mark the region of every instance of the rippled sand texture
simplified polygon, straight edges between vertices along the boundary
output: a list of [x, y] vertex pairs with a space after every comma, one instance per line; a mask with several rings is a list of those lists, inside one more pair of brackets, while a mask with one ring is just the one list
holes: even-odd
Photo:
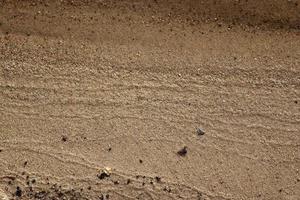
[[[238, 1], [228, 0], [212, 1], [180, 0], [131, 1], [127, 0], [59, 1], [0, 0], [0, 189], [0, 199], [95, 199], [190, 200], [259, 199], [300, 200], [300, 1]], [[201, 134], [196, 134], [199, 127], [205, 134]], [[186, 146], [186, 152], [176, 153]]]

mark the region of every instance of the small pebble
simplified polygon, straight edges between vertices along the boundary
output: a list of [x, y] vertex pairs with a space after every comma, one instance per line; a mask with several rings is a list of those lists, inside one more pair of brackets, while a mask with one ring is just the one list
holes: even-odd
[[104, 197], [102, 193], [99, 197], [99, 200], [104, 200]]
[[119, 181], [114, 181], [114, 184], [117, 185], [119, 184]]
[[156, 176], [155, 179], [157, 182], [161, 182], [161, 177]]
[[68, 138], [66, 137], [68, 136], [62, 136], [62, 141], [65, 142], [66, 142]]
[[187, 147], [186, 146], [182, 148], [182, 149], [177, 152], [177, 154], [181, 156], [185, 156], [187, 153]]
[[17, 197], [21, 197], [22, 195], [22, 191], [20, 187], [18, 186], [17, 186], [15, 194]]
[[102, 180], [103, 179], [109, 177], [110, 177], [110, 168], [105, 168], [104, 171], [103, 169], [101, 173], [97, 175], [98, 178]]
[[104, 172], [103, 172], [99, 174], [98, 177], [98, 178], [102, 180], [103, 179], [109, 177], [110, 177], [110, 175]]
[[197, 129], [197, 135], [200, 136], [204, 135], [205, 133], [202, 129], [198, 128]]

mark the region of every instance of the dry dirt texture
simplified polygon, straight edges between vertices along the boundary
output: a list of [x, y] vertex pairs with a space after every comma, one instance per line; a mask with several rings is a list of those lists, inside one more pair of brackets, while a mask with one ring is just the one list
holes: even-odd
[[240, 200], [249, 199], [300, 200], [300, 0], [185, 0], [72, 0], [49, 0], [45, 1], [21, 0], [0, 0], [0, 199], [57, 199], [128, 200], [132, 199], [151, 200], [223, 200], [227, 199]]

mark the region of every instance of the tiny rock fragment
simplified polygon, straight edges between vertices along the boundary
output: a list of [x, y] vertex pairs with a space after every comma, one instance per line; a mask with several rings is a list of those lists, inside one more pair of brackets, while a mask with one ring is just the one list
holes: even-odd
[[99, 200], [104, 200], [104, 195], [102, 193], [99, 197]]
[[163, 188], [163, 191], [168, 192], [169, 192], [170, 194], [171, 190], [170, 188], [166, 186], [166, 187]]
[[187, 147], [186, 146], [184, 147], [176, 153], [179, 155], [180, 156], [185, 156], [187, 153]]
[[67, 136], [62, 136], [62, 141], [65, 142], [68, 140]]
[[202, 129], [198, 128], [197, 127], [197, 131], [196, 131], [198, 136], [201, 136], [205, 134], [205, 133]]
[[114, 184], [117, 185], [119, 184], [119, 181], [114, 181]]
[[97, 175], [98, 178], [102, 180], [102, 179], [110, 177], [111, 172], [111, 168], [106, 167], [106, 168], [102, 170], [100, 174]]
[[17, 197], [21, 197], [22, 195], [22, 191], [20, 187], [18, 186], [17, 186], [15, 194]]
[[161, 182], [161, 177], [156, 176], [155, 178], [156, 182]]

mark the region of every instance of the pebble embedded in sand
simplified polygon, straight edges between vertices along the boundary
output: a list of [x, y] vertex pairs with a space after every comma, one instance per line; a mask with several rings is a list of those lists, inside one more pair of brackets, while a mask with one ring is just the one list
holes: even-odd
[[100, 172], [101, 173], [97, 175], [98, 178], [102, 180], [102, 179], [110, 177], [111, 173], [111, 169], [112, 168], [106, 167]]
[[157, 176], [156, 175], [155, 179], [157, 182], [161, 182], [161, 177]]
[[17, 197], [21, 197], [22, 195], [22, 191], [20, 187], [18, 185], [15, 192], [15, 194]]
[[198, 128], [197, 127], [197, 131], [196, 131], [198, 136], [201, 136], [205, 134], [205, 133], [202, 129]]
[[187, 153], [187, 148], [185, 145], [182, 149], [177, 152], [177, 154], [181, 156], [185, 156]]
[[65, 142], [68, 140], [67, 136], [62, 136], [62, 141]]

